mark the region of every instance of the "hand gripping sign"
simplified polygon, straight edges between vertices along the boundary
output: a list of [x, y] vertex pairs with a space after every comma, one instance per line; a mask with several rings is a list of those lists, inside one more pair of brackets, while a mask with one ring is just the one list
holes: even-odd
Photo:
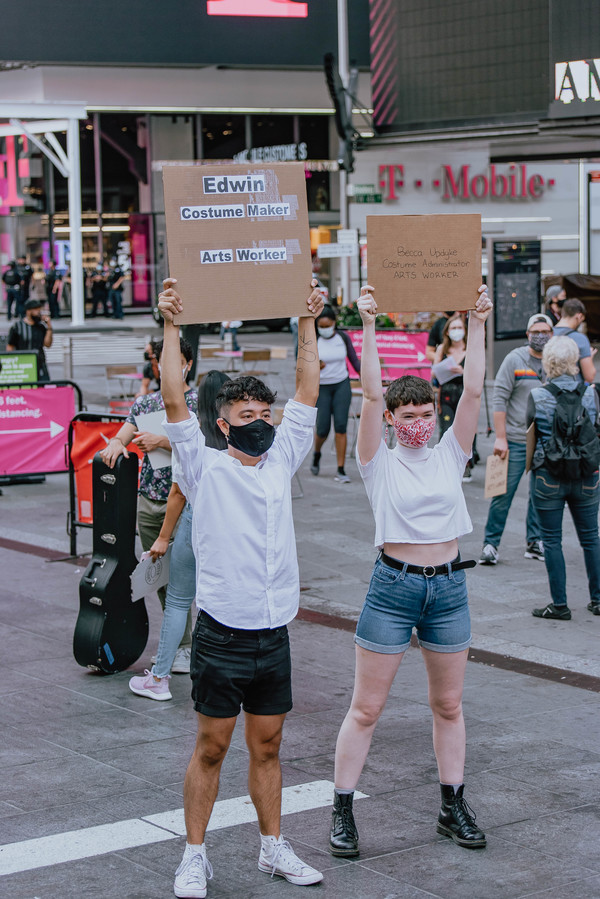
[[279, 164], [204, 166], [164, 166], [163, 173], [170, 277], [177, 278], [176, 288], [184, 303], [184, 312], [176, 318], [179, 324], [241, 319], [288, 317], [305, 313], [312, 272], [304, 167], [300, 162]]

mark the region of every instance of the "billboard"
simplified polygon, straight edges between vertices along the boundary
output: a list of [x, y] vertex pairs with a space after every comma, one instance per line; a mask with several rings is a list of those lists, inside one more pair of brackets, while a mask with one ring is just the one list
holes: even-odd
[[401, 0], [370, 0], [370, 31], [372, 86], [375, 127], [382, 133], [473, 122], [504, 122], [507, 117], [541, 113], [547, 108], [549, 87], [548, 44], [550, 0], [531, 0], [526, 5], [519, 0], [506, 0], [501, 4], [482, 3], [478, 0]]
[[[40, 4], [38, 0], [20, 0], [20, 3], [4, 4], [0, 34], [0, 60], [62, 64], [149, 66], [248, 66], [265, 68], [322, 67], [324, 54], [337, 51], [337, 0], [172, 0], [168, 3], [149, 3], [145, 0], [103, 0], [100, 11], [102, 24], [97, 27], [99, 12], [98, 3], [93, 0], [70, 1], [58, 16], [55, 3]], [[350, 59], [363, 68], [369, 67], [368, 18], [368, 0], [348, 0]]]

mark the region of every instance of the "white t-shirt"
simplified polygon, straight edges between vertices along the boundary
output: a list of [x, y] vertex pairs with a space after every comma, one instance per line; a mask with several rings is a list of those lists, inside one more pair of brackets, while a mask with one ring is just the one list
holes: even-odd
[[472, 527], [462, 489], [462, 478], [469, 456], [465, 454], [450, 427], [436, 447], [410, 448], [399, 444], [393, 449], [389, 449], [383, 439], [374, 458], [365, 465], [361, 464], [357, 448], [357, 462], [375, 518], [375, 546], [381, 548], [385, 542], [426, 544], [446, 542], [471, 532]]
[[294, 619], [298, 609], [299, 579], [292, 511], [291, 478], [313, 445], [316, 409], [289, 399], [272, 445], [255, 466], [246, 466], [226, 452], [207, 447], [196, 416], [174, 423], [164, 422], [164, 429], [172, 445], [174, 467], [178, 484], [193, 509], [192, 544], [196, 561], [196, 605], [224, 625], [242, 629], [276, 628]]
[[336, 333], [333, 337], [329, 338], [319, 337], [317, 343], [319, 356], [319, 360], [325, 363], [325, 367], [320, 370], [320, 384], [337, 384], [349, 377], [348, 370], [346, 361], [347, 357], [347, 350], [346, 345], [342, 337]]

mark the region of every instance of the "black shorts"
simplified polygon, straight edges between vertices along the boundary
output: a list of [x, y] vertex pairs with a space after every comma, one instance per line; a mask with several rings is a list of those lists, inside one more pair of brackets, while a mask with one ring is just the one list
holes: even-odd
[[251, 630], [235, 629], [222, 624], [202, 610], [198, 615], [193, 638], [191, 663], [192, 695], [196, 711], [209, 717], [226, 718], [238, 716], [241, 706], [248, 713], [259, 715], [274, 715], [285, 714], [292, 709], [291, 662], [287, 625], [272, 629]]

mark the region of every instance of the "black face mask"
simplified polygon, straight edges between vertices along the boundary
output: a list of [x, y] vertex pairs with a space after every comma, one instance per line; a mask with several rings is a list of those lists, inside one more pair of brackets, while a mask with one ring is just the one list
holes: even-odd
[[254, 457], [260, 456], [270, 448], [275, 436], [275, 427], [263, 419], [257, 419], [245, 425], [239, 426], [232, 425], [228, 421], [229, 427], [228, 442], [232, 447], [245, 454]]

